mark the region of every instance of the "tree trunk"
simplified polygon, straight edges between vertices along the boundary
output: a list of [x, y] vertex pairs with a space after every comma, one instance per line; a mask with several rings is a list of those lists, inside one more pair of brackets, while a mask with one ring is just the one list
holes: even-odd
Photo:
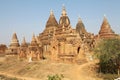
[[118, 76], [120, 73], [120, 71], [118, 67]]

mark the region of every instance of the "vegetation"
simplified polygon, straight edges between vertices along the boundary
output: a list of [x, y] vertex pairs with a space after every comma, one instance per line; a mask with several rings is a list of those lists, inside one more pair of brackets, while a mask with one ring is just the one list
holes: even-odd
[[104, 39], [106, 40], [102, 40], [96, 47], [94, 51], [95, 51], [95, 55], [99, 60], [99, 72], [106, 73], [110, 73], [114, 74], [118, 73], [119, 75], [120, 69], [120, 40], [118, 39]]
[[61, 74], [62, 75], [55, 74], [57, 75], [48, 75], [48, 80], [63, 80], [61, 79], [65, 77]]

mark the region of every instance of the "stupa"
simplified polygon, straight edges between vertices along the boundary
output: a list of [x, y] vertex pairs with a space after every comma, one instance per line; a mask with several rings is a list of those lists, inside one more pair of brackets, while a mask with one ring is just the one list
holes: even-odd
[[105, 15], [103, 21], [103, 22], [101, 26], [101, 28], [99, 32], [99, 37], [102, 38], [106, 38], [104, 39], [109, 38], [115, 38], [115, 34], [113, 30], [112, 30], [110, 25]]
[[11, 43], [10, 43], [9, 47], [10, 53], [17, 54], [19, 46], [20, 46], [19, 43], [19, 39], [18, 41], [17, 34], [15, 32], [12, 37]]

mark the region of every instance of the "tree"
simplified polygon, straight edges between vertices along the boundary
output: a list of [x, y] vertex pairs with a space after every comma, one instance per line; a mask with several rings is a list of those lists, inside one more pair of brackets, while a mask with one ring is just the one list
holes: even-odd
[[95, 52], [95, 56], [99, 59], [99, 71], [103, 72], [104, 73], [118, 73], [119, 75], [120, 69], [120, 39], [105, 39], [99, 42], [94, 51]]

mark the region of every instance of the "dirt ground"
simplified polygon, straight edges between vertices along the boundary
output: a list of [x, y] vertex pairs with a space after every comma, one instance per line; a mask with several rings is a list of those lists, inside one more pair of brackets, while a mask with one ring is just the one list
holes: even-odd
[[103, 80], [99, 78], [98, 78], [94, 68], [95, 64], [95, 62], [94, 61], [85, 63], [80, 65], [76, 64], [72, 64], [68, 63], [70, 64], [65, 63], [51, 62], [50, 60], [46, 60], [36, 61], [29, 63], [28, 61], [24, 60], [19, 60], [18, 61], [17, 56], [8, 56], [10, 57], [6, 57], [5, 60], [0, 61], [0, 74], [12, 77], [14, 77], [24, 80], [48, 80], [48, 75], [54, 75], [56, 74], [61, 75], [61, 74], [65, 77], [61, 80]]

